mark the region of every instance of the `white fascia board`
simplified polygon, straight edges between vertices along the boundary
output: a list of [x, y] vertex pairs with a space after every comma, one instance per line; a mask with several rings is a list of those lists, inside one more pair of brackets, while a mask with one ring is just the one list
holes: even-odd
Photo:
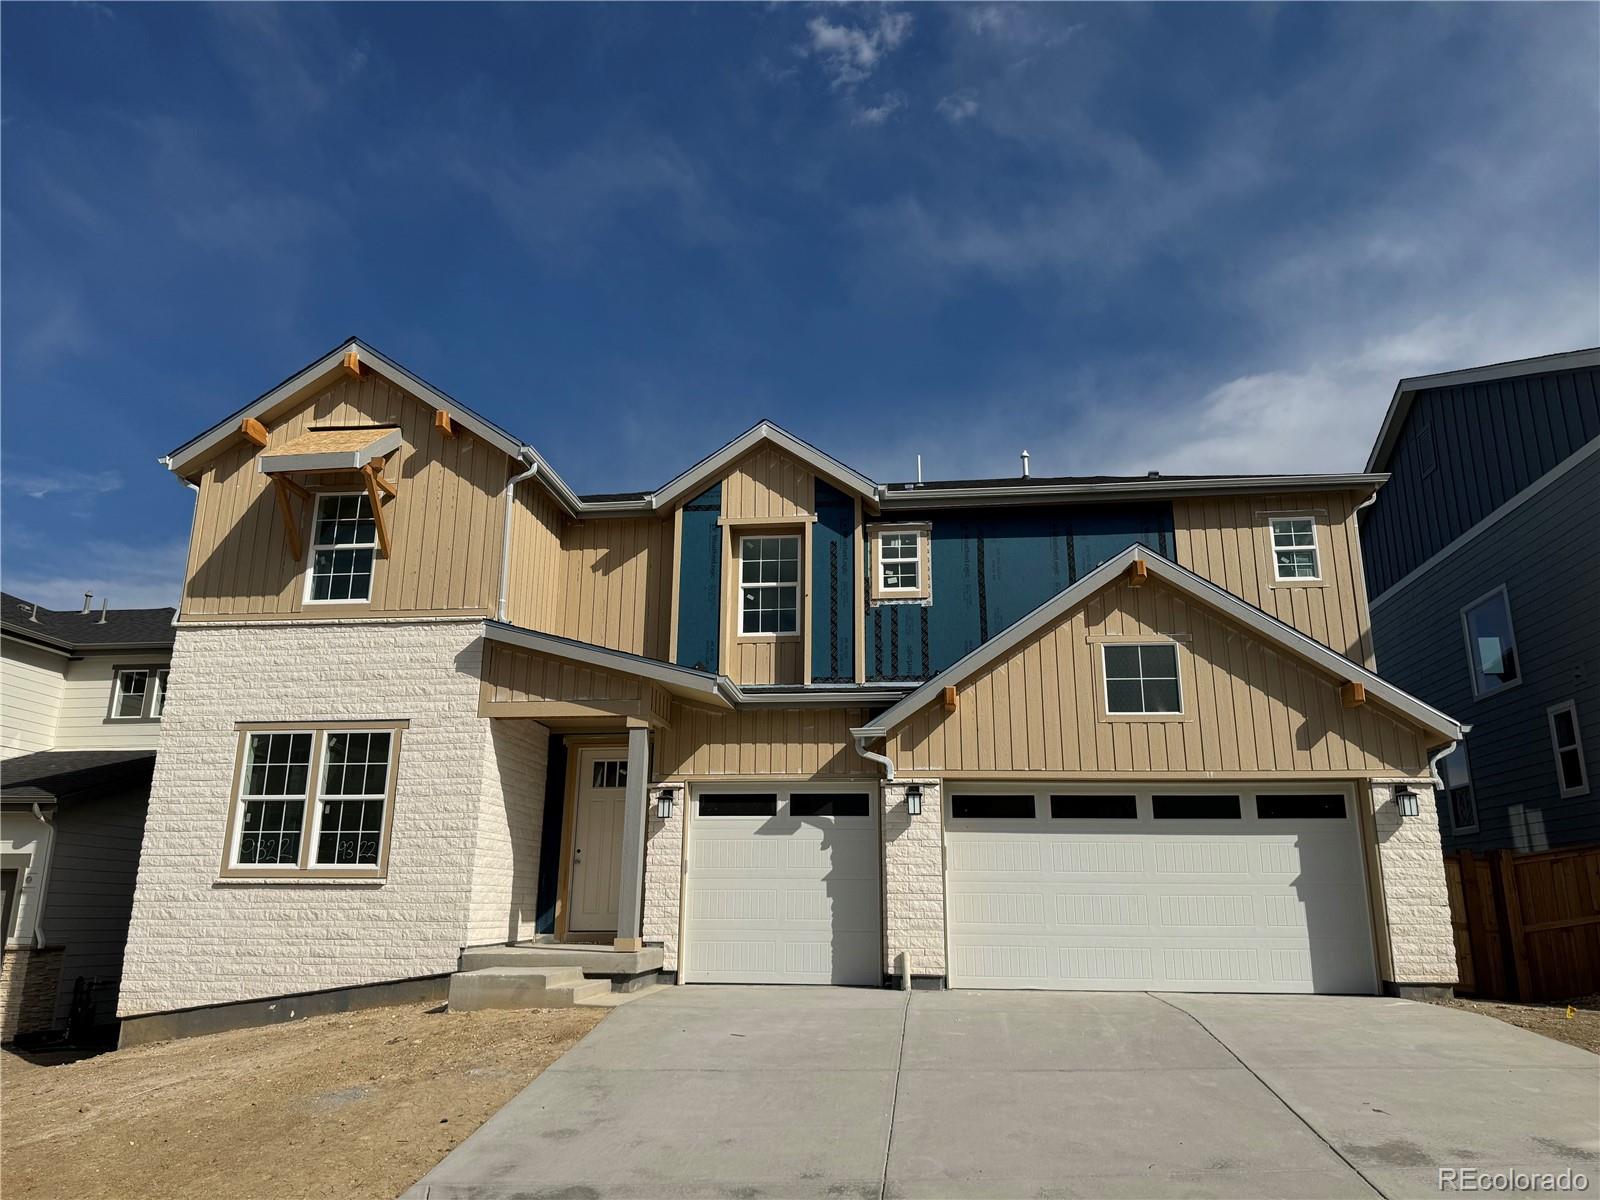
[[1144, 561], [1148, 573], [1220, 610], [1227, 616], [1339, 678], [1362, 683], [1372, 695], [1444, 739], [1456, 742], [1462, 735], [1462, 726], [1445, 714], [1387, 682], [1379, 676], [1180, 565], [1135, 545], [1127, 548], [938, 675], [870, 723], [851, 733], [864, 737], [882, 737], [934, 699], [944, 686], [956, 684], [1035, 634], [1120, 575], [1136, 558]]
[[1529, 375], [1600, 366], [1600, 346], [1465, 369], [1402, 379], [1397, 384], [1365, 468], [1371, 472], [1386, 464], [1415, 395], [1419, 391], [1489, 382]]
[[913, 489], [885, 491], [879, 497], [882, 510], [991, 504], [998, 505], [1069, 499], [1080, 497], [1099, 499], [1136, 498], [1165, 495], [1237, 494], [1263, 492], [1377, 490], [1390, 478], [1384, 473], [1350, 473], [1344, 474], [1265, 476], [1177, 480], [1156, 478], [1113, 482], [984, 487], [940, 487], [937, 483]]
[[769, 441], [805, 463], [818, 473], [843, 483], [866, 499], [877, 500], [880, 487], [872, 480], [848, 467], [769, 421], [763, 421], [665, 484], [649, 497], [652, 507], [659, 509], [669, 507], [715, 477], [745, 454], [763, 442]]
[[324, 453], [314, 453], [290, 455], [259, 455], [256, 459], [260, 473], [275, 473], [324, 470], [358, 470], [376, 458], [386, 456], [399, 448], [401, 441], [401, 431], [397, 426], [359, 450]]

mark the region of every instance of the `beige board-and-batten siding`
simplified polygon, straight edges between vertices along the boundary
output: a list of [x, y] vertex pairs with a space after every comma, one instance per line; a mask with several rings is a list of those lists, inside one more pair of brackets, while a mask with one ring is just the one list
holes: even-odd
[[[1343, 492], [1191, 497], [1173, 500], [1176, 561], [1294, 628], [1369, 668], [1373, 666], [1373, 642], [1361, 558], [1356, 506], [1359, 497]], [[1305, 514], [1315, 519], [1320, 580], [1275, 580], [1269, 518]]]
[[[1370, 700], [1356, 709], [1342, 706], [1339, 681], [1153, 578], [1139, 588], [1120, 580], [1090, 598], [1049, 627], [957, 685], [954, 713], [935, 700], [890, 733], [887, 752], [900, 772], [974, 775], [1032, 772], [1092, 776], [1146, 772], [1179, 775], [1242, 774], [1352, 777], [1426, 774], [1426, 742], [1421, 730]], [[1105, 717], [1099, 656], [1103, 639], [1177, 640], [1184, 711], [1178, 719], [1122, 719]]]
[[585, 707], [620, 717], [635, 716], [661, 724], [670, 719], [671, 697], [660, 685], [635, 675], [574, 662], [524, 648], [491, 642], [486, 644], [480, 695], [480, 715], [553, 719], [578, 715], [569, 709]]
[[[505, 483], [519, 464], [457, 424], [452, 438], [435, 427], [433, 408], [375, 375], [337, 379], [313, 396], [267, 418], [269, 444], [261, 449], [241, 436], [231, 440], [200, 469], [183, 602], [184, 619], [329, 615], [329, 606], [302, 603], [314, 515], [304, 498], [293, 497], [303, 554], [298, 562], [291, 556], [272, 479], [259, 471], [256, 460], [314, 428], [346, 426], [399, 426], [403, 441], [382, 469], [399, 493], [382, 504], [392, 541], [390, 555], [375, 554], [371, 602], [350, 607], [374, 614], [488, 613], [497, 598]], [[291, 476], [313, 490], [363, 491], [359, 473]]]
[[656, 735], [652, 772], [659, 778], [681, 780], [760, 776], [795, 779], [854, 779], [879, 777], [881, 768], [857, 755], [849, 729], [866, 722], [866, 709], [819, 707], [785, 709], [758, 708], [724, 712], [673, 701], [670, 725]]

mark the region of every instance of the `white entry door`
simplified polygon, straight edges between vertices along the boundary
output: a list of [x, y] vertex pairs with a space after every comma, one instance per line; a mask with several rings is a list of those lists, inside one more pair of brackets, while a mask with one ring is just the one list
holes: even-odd
[[570, 905], [567, 926], [569, 932], [614, 932], [617, 928], [621, 857], [621, 845], [627, 775], [626, 751], [619, 749], [587, 749], [579, 752], [569, 892]]
[[841, 785], [774, 784], [763, 781], [696, 791], [693, 800], [684, 885], [685, 935], [681, 967], [686, 982], [881, 985], [884, 976], [880, 908], [880, 842], [875, 784]]
[[1354, 792], [1342, 784], [1289, 787], [1220, 782], [1200, 789], [1070, 785], [972, 786], [946, 784], [949, 944], [952, 987], [1372, 994], [1376, 981], [1368, 898]]

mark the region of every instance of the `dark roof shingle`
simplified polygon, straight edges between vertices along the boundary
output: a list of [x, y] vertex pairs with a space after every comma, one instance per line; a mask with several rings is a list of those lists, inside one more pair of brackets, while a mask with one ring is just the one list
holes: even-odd
[[0, 627], [24, 637], [30, 637], [64, 646], [71, 649], [122, 646], [147, 646], [170, 647], [174, 640], [173, 620], [174, 608], [128, 609], [109, 609], [104, 614], [97, 608], [87, 614], [77, 611], [49, 610], [26, 601], [7, 593], [0, 593]]
[[155, 750], [110, 750], [106, 751], [47, 751], [17, 756], [0, 762], [0, 797], [7, 801], [44, 802], [88, 797], [123, 787], [149, 785], [155, 757]]

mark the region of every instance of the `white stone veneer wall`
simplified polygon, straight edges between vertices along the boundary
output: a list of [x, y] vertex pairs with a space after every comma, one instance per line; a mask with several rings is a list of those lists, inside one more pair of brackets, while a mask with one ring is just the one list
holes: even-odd
[[[482, 622], [445, 620], [180, 626], [173, 655], [172, 689], [164, 711], [119, 1003], [120, 1017], [451, 972], [471, 926], [489, 926], [493, 900], [524, 887], [511, 862], [509, 838], [493, 836], [493, 723], [477, 716]], [[388, 873], [384, 883], [219, 881], [240, 722], [395, 719], [410, 720], [401, 743]], [[533, 771], [540, 735], [527, 731], [498, 741]], [[542, 772], [532, 799], [515, 804], [517, 825], [530, 818], [542, 793]], [[537, 861], [537, 835], [525, 845], [530, 878]]]
[[[683, 843], [686, 814], [687, 794], [683, 784], [652, 785], [647, 794], [648, 819], [646, 837], [642, 938], [647, 943], [660, 942], [664, 951], [663, 970], [678, 970]], [[657, 816], [656, 795], [663, 790], [673, 791], [673, 816], [665, 821]]]
[[470, 909], [466, 938], [469, 944], [506, 943], [533, 936], [537, 903], [537, 880], [548, 758], [549, 729], [533, 720], [496, 719], [483, 722], [489, 727], [490, 752], [483, 757], [483, 783], [478, 795]]
[[[912, 976], [946, 976], [945, 906], [941, 795], [939, 781], [904, 778], [883, 784], [884, 870], [886, 940], [885, 973], [894, 973], [898, 954], [907, 952]], [[906, 811], [905, 788], [915, 782], [922, 788], [922, 814], [912, 817]]]
[[[1442, 856], [1438, 815], [1432, 782], [1387, 780], [1370, 784], [1370, 792], [1393, 961], [1392, 982], [1404, 984], [1450, 984], [1458, 979], [1450, 910]], [[1401, 819], [1393, 791], [1404, 781], [1419, 796], [1419, 816]]]

